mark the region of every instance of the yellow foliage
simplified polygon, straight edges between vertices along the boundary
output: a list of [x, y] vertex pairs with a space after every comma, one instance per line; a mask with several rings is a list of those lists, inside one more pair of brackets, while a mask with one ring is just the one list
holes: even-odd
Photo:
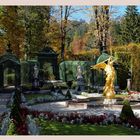
[[21, 58], [22, 57], [22, 53], [20, 49], [20, 48], [22, 45], [24, 41], [25, 37], [25, 30], [23, 25], [20, 25], [19, 20], [19, 16], [17, 11], [17, 7], [15, 6], [5, 6], [4, 9], [4, 11], [0, 18], [1, 27], [6, 30], [6, 34], [1, 38], [2, 41], [0, 42], [5, 42], [0, 44], [3, 45], [4, 45], [8, 43], [9, 41], [11, 45], [11, 47], [13, 51], [17, 56]]
[[134, 52], [135, 48], [139, 47], [137, 48], [140, 48], [140, 44], [131, 43], [127, 45], [117, 46], [111, 46], [110, 49], [111, 50], [114, 52], [122, 52], [131, 53], [132, 49]]
[[129, 68], [132, 67], [131, 69], [132, 71], [132, 89], [135, 90], [140, 91], [140, 44], [136, 44], [132, 43], [131, 44], [122, 46], [113, 46], [109, 49], [113, 51], [112, 52], [117, 54], [118, 53], [125, 55], [127, 55], [129, 60], [120, 60], [120, 62], [125, 63], [124, 61], [129, 61], [130, 65], [129, 63]]
[[60, 50], [61, 43], [60, 45], [61, 41], [60, 40], [60, 30], [59, 25], [56, 21], [52, 21], [54, 22], [51, 22], [49, 27], [44, 29], [45, 36], [48, 40], [49, 39], [50, 44], [51, 48], [53, 48], [54, 51], [58, 53], [60, 53], [61, 48]]
[[65, 55], [65, 60], [74, 60], [89, 61], [93, 61], [95, 58], [95, 56], [99, 56], [100, 54], [100, 53], [99, 49], [92, 49], [88, 51], [84, 50], [78, 53], [79, 54], [74, 54], [70, 51], [64, 51], [66, 52]]
[[93, 55], [98, 56], [100, 53], [99, 49], [93, 49], [86, 51], [87, 50], [82, 50], [82, 51], [77, 54], [79, 55]]

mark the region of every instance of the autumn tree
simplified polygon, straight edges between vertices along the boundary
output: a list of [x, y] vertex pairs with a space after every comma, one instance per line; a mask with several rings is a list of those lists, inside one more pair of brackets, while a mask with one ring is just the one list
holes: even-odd
[[61, 37], [61, 57], [63, 61], [64, 59], [64, 52], [65, 48], [66, 36], [68, 23], [68, 19], [70, 15], [70, 11], [72, 7], [70, 6], [60, 6], [60, 21], [61, 19], [60, 23]]
[[59, 36], [61, 44], [60, 47], [61, 45], [61, 51], [60, 56], [61, 54], [61, 59], [63, 62], [65, 55], [65, 51], [69, 48], [65, 48], [71, 45], [70, 44], [70, 43], [72, 40], [69, 35], [69, 33], [72, 29], [71, 27], [77, 26], [78, 28], [78, 26], [76, 23], [75, 25], [71, 22], [70, 17], [74, 14], [81, 10], [81, 8], [76, 8], [72, 6], [58, 6], [60, 7], [55, 7], [55, 12], [58, 17], [57, 20], [60, 26], [59, 25], [60, 29], [60, 36]]
[[6, 44], [10, 43], [13, 51], [19, 58], [22, 57], [22, 53], [21, 49], [24, 45], [25, 31], [25, 29], [22, 21], [20, 16], [18, 12], [19, 12], [20, 8], [17, 6], [4, 6], [2, 9], [2, 13], [0, 15], [0, 25], [1, 29], [4, 33], [2, 37], [1, 35], [1, 41], [3, 41], [6, 47]]
[[107, 44], [109, 29], [109, 6], [93, 6], [93, 9], [95, 17], [95, 30], [96, 42], [96, 46], [100, 48], [100, 51], [106, 50], [106, 48], [108, 44]]
[[[4, 38], [3, 40], [3, 36], [5, 35], [5, 32], [3, 28], [1, 27], [4, 25], [0, 24], [0, 54], [4, 53], [5, 50], [4, 49], [5, 43], [6, 45]], [[0, 17], [2, 17], [3, 13], [3, 8], [4, 7], [0, 6]]]
[[71, 44], [72, 48], [70, 49], [72, 49], [72, 53], [75, 54], [79, 54], [80, 52], [80, 51], [84, 50], [85, 46], [85, 44], [83, 38], [78, 35], [77, 32], [76, 32], [73, 38], [73, 40]]
[[60, 25], [58, 21], [57, 21], [55, 17], [51, 17], [50, 22], [50, 24], [45, 33], [45, 37], [49, 40], [49, 44], [52, 49], [58, 54], [62, 53], [61, 52], [61, 40], [60, 42], [61, 38]]

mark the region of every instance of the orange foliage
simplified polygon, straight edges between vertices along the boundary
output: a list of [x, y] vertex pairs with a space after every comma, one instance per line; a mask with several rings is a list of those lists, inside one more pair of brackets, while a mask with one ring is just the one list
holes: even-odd
[[100, 55], [100, 53], [99, 49], [93, 49], [86, 51], [87, 50], [82, 50], [80, 53], [76, 54], [74, 54], [70, 51], [66, 51], [65, 56], [65, 60], [74, 60], [89, 61], [93, 61], [95, 58], [96, 57]]
[[2, 55], [5, 51], [5, 44], [4, 40], [0, 38], [0, 55]]
[[78, 37], [76, 39], [75, 37], [72, 43], [71, 42], [72, 48], [72, 53], [74, 54], [78, 54], [83, 50], [85, 49], [85, 42], [82, 38]]

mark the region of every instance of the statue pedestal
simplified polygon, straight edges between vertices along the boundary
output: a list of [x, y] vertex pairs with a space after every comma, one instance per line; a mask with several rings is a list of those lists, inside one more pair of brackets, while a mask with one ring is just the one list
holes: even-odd
[[77, 88], [81, 90], [79, 91], [84, 91], [85, 89], [85, 85], [84, 78], [78, 78], [77, 81]]
[[106, 105], [114, 105], [116, 103], [116, 99], [104, 99], [104, 100], [103, 104]]
[[113, 109], [113, 105], [116, 103], [116, 99], [104, 99], [103, 105], [104, 103], [104, 109], [107, 109], [112, 110]]
[[39, 89], [39, 79], [37, 78], [35, 78], [32, 84], [32, 88], [35, 89]]

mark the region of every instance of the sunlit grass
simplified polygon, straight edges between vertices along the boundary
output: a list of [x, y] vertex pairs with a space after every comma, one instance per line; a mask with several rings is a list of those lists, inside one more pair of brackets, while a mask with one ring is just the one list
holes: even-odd
[[41, 128], [41, 135], [140, 135], [140, 132], [134, 130], [130, 128], [127, 128], [123, 126], [119, 125], [107, 125], [109, 126], [101, 125], [84, 124], [79, 125], [77, 124], [66, 124], [54, 121], [47, 121], [41, 120], [38, 122]]
[[117, 94], [116, 93], [115, 98], [120, 98], [124, 99], [124, 98], [129, 96], [126, 94], [127, 95], [123, 94]]
[[48, 98], [53, 96], [52, 95], [40, 94], [27, 94], [29, 95], [25, 95], [25, 97], [27, 100], [31, 100], [36, 98], [41, 97], [47, 98], [48, 96]]

